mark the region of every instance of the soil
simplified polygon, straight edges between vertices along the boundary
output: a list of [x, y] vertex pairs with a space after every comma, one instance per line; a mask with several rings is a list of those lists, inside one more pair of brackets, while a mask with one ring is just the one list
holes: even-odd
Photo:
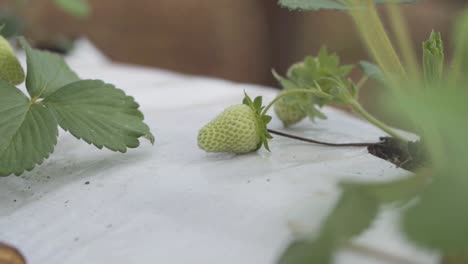
[[388, 137], [382, 137], [380, 143], [370, 145], [368, 148], [369, 153], [375, 156], [385, 160], [394, 164], [398, 167], [413, 172], [418, 169], [425, 166], [427, 163], [427, 157], [426, 157], [423, 145], [421, 141], [409, 142], [404, 142], [400, 140]]

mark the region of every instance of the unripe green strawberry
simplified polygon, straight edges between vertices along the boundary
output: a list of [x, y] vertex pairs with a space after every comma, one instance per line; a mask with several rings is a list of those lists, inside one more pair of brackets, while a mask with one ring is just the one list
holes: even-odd
[[17, 85], [23, 82], [25, 77], [24, 71], [19, 62], [12, 48], [9, 43], [4, 37], [0, 36], [0, 80], [4, 80], [9, 82], [12, 84]]
[[272, 138], [267, 129], [267, 124], [271, 121], [271, 117], [263, 113], [262, 98], [258, 96], [253, 102], [246, 93], [243, 104], [229, 107], [199, 131], [198, 140], [198, 146], [202, 149], [208, 152], [227, 152], [239, 154], [247, 153], [258, 150], [263, 145], [269, 151], [268, 140]]
[[293, 76], [293, 72], [299, 69], [301, 69], [305, 68], [305, 66], [304, 62], [298, 62], [296, 63], [295, 63], [289, 67], [287, 71], [287, 75], [285, 75], [289, 78], [292, 78]]
[[229, 107], [217, 117], [199, 131], [198, 140], [198, 146], [208, 152], [230, 152], [239, 154], [251, 152], [257, 149], [260, 142], [260, 137], [258, 131], [258, 125], [255, 113], [249, 106], [243, 104]]
[[[303, 110], [299, 104], [299, 103], [293, 100], [287, 100], [291, 98], [289, 98], [286, 96], [275, 103], [274, 108], [276, 114], [278, 118], [282, 121], [284, 126], [289, 126], [297, 123], [304, 119], [307, 115], [306, 111]], [[282, 91], [278, 96], [279, 96], [286, 91]]]

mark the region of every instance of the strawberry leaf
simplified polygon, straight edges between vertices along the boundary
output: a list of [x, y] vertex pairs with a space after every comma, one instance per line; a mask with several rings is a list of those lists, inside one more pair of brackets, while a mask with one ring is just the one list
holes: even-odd
[[272, 117], [267, 115], [263, 115], [262, 118], [263, 122], [265, 123], [269, 123], [272, 119]]
[[70, 68], [66, 63], [63, 58], [58, 55], [49, 52], [32, 49], [31, 47], [24, 38], [18, 38], [21, 44], [26, 53], [27, 61], [27, 68], [26, 87], [31, 97], [36, 98], [45, 98], [64, 86], [68, 84], [79, 80], [79, 78]]
[[112, 85], [96, 80], [82, 80], [67, 85], [45, 98], [43, 102], [53, 113], [61, 127], [72, 134], [78, 139], [82, 139], [88, 143], [94, 145], [99, 148], [105, 147], [114, 151], [126, 152], [127, 148], [135, 148], [139, 146], [139, 137], [145, 137], [153, 143], [154, 138], [150, 131], [149, 127], [143, 122], [143, 114], [138, 110], [139, 106], [132, 97], [128, 96], [121, 90], [116, 88]]
[[36, 164], [40, 164], [52, 153], [57, 140], [58, 133], [56, 121], [50, 112], [41, 103], [31, 104], [28, 98], [20, 91], [15, 87], [3, 81], [0, 81], [0, 133], [2, 136], [0, 138], [0, 176], [6, 176], [13, 174], [20, 175], [26, 170], [32, 170]]

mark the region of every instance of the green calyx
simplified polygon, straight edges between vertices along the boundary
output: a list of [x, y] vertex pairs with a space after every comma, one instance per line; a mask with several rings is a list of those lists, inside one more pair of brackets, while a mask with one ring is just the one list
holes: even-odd
[[262, 104], [262, 97], [260, 96], [256, 97], [253, 101], [244, 91], [245, 96], [243, 100], [243, 104], [249, 106], [255, 114], [256, 119], [258, 127], [258, 131], [257, 132], [260, 138], [260, 142], [255, 150], [257, 150], [264, 146], [266, 150], [271, 151], [269, 147], [268, 140], [273, 138], [267, 129], [267, 125], [272, 119], [272, 117], [266, 114], [263, 110], [266, 108]]
[[[274, 110], [277, 117], [282, 121], [284, 126], [287, 127], [295, 124], [299, 122], [304, 119], [307, 115], [307, 113], [300, 104], [298, 104], [295, 99], [298, 96], [291, 95], [285, 96], [279, 100], [274, 104]], [[283, 91], [277, 95], [281, 96], [288, 91]]]

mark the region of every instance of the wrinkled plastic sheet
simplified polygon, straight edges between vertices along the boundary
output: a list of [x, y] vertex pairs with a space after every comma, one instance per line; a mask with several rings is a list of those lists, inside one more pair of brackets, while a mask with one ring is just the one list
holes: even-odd
[[[196, 141], [198, 130], [226, 107], [241, 102], [244, 90], [251, 96], [263, 95], [266, 102], [271, 100], [277, 91], [271, 88], [179, 74], [153, 69], [112, 63], [84, 41], [68, 60], [82, 78], [102, 79], [114, 84], [136, 98], [145, 114], [145, 119], [156, 136], [155, 145], [143, 140], [140, 147], [123, 154], [97, 149], [61, 130], [55, 153], [43, 164], [19, 177], [13, 176], [0, 178], [0, 240], [14, 245], [20, 249], [31, 264], [166, 263], [174, 264], [204, 263], [261, 264], [274, 263], [287, 245], [296, 237], [317, 234], [321, 223], [340, 195], [337, 183], [342, 180], [361, 180], [384, 181], [404, 176], [408, 173], [368, 154], [365, 148], [336, 148], [304, 143], [276, 136], [270, 143], [271, 153], [264, 150], [245, 155], [208, 154], [198, 149]], [[372, 248], [384, 254], [378, 258], [373, 254], [364, 254], [345, 249], [336, 256], [337, 263], [349, 264], [392, 263], [392, 259], [385, 258], [386, 254], [414, 263], [436, 263], [437, 255], [414, 247], [397, 232], [398, 212], [390, 209], [384, 211], [368, 231], [353, 242], [359, 245]], [[383, 134], [372, 126], [338, 110], [325, 108], [328, 120], [312, 123], [305, 121], [287, 130], [293, 134], [331, 142], [375, 142]], [[285, 129], [275, 117], [269, 127], [278, 130]]]

